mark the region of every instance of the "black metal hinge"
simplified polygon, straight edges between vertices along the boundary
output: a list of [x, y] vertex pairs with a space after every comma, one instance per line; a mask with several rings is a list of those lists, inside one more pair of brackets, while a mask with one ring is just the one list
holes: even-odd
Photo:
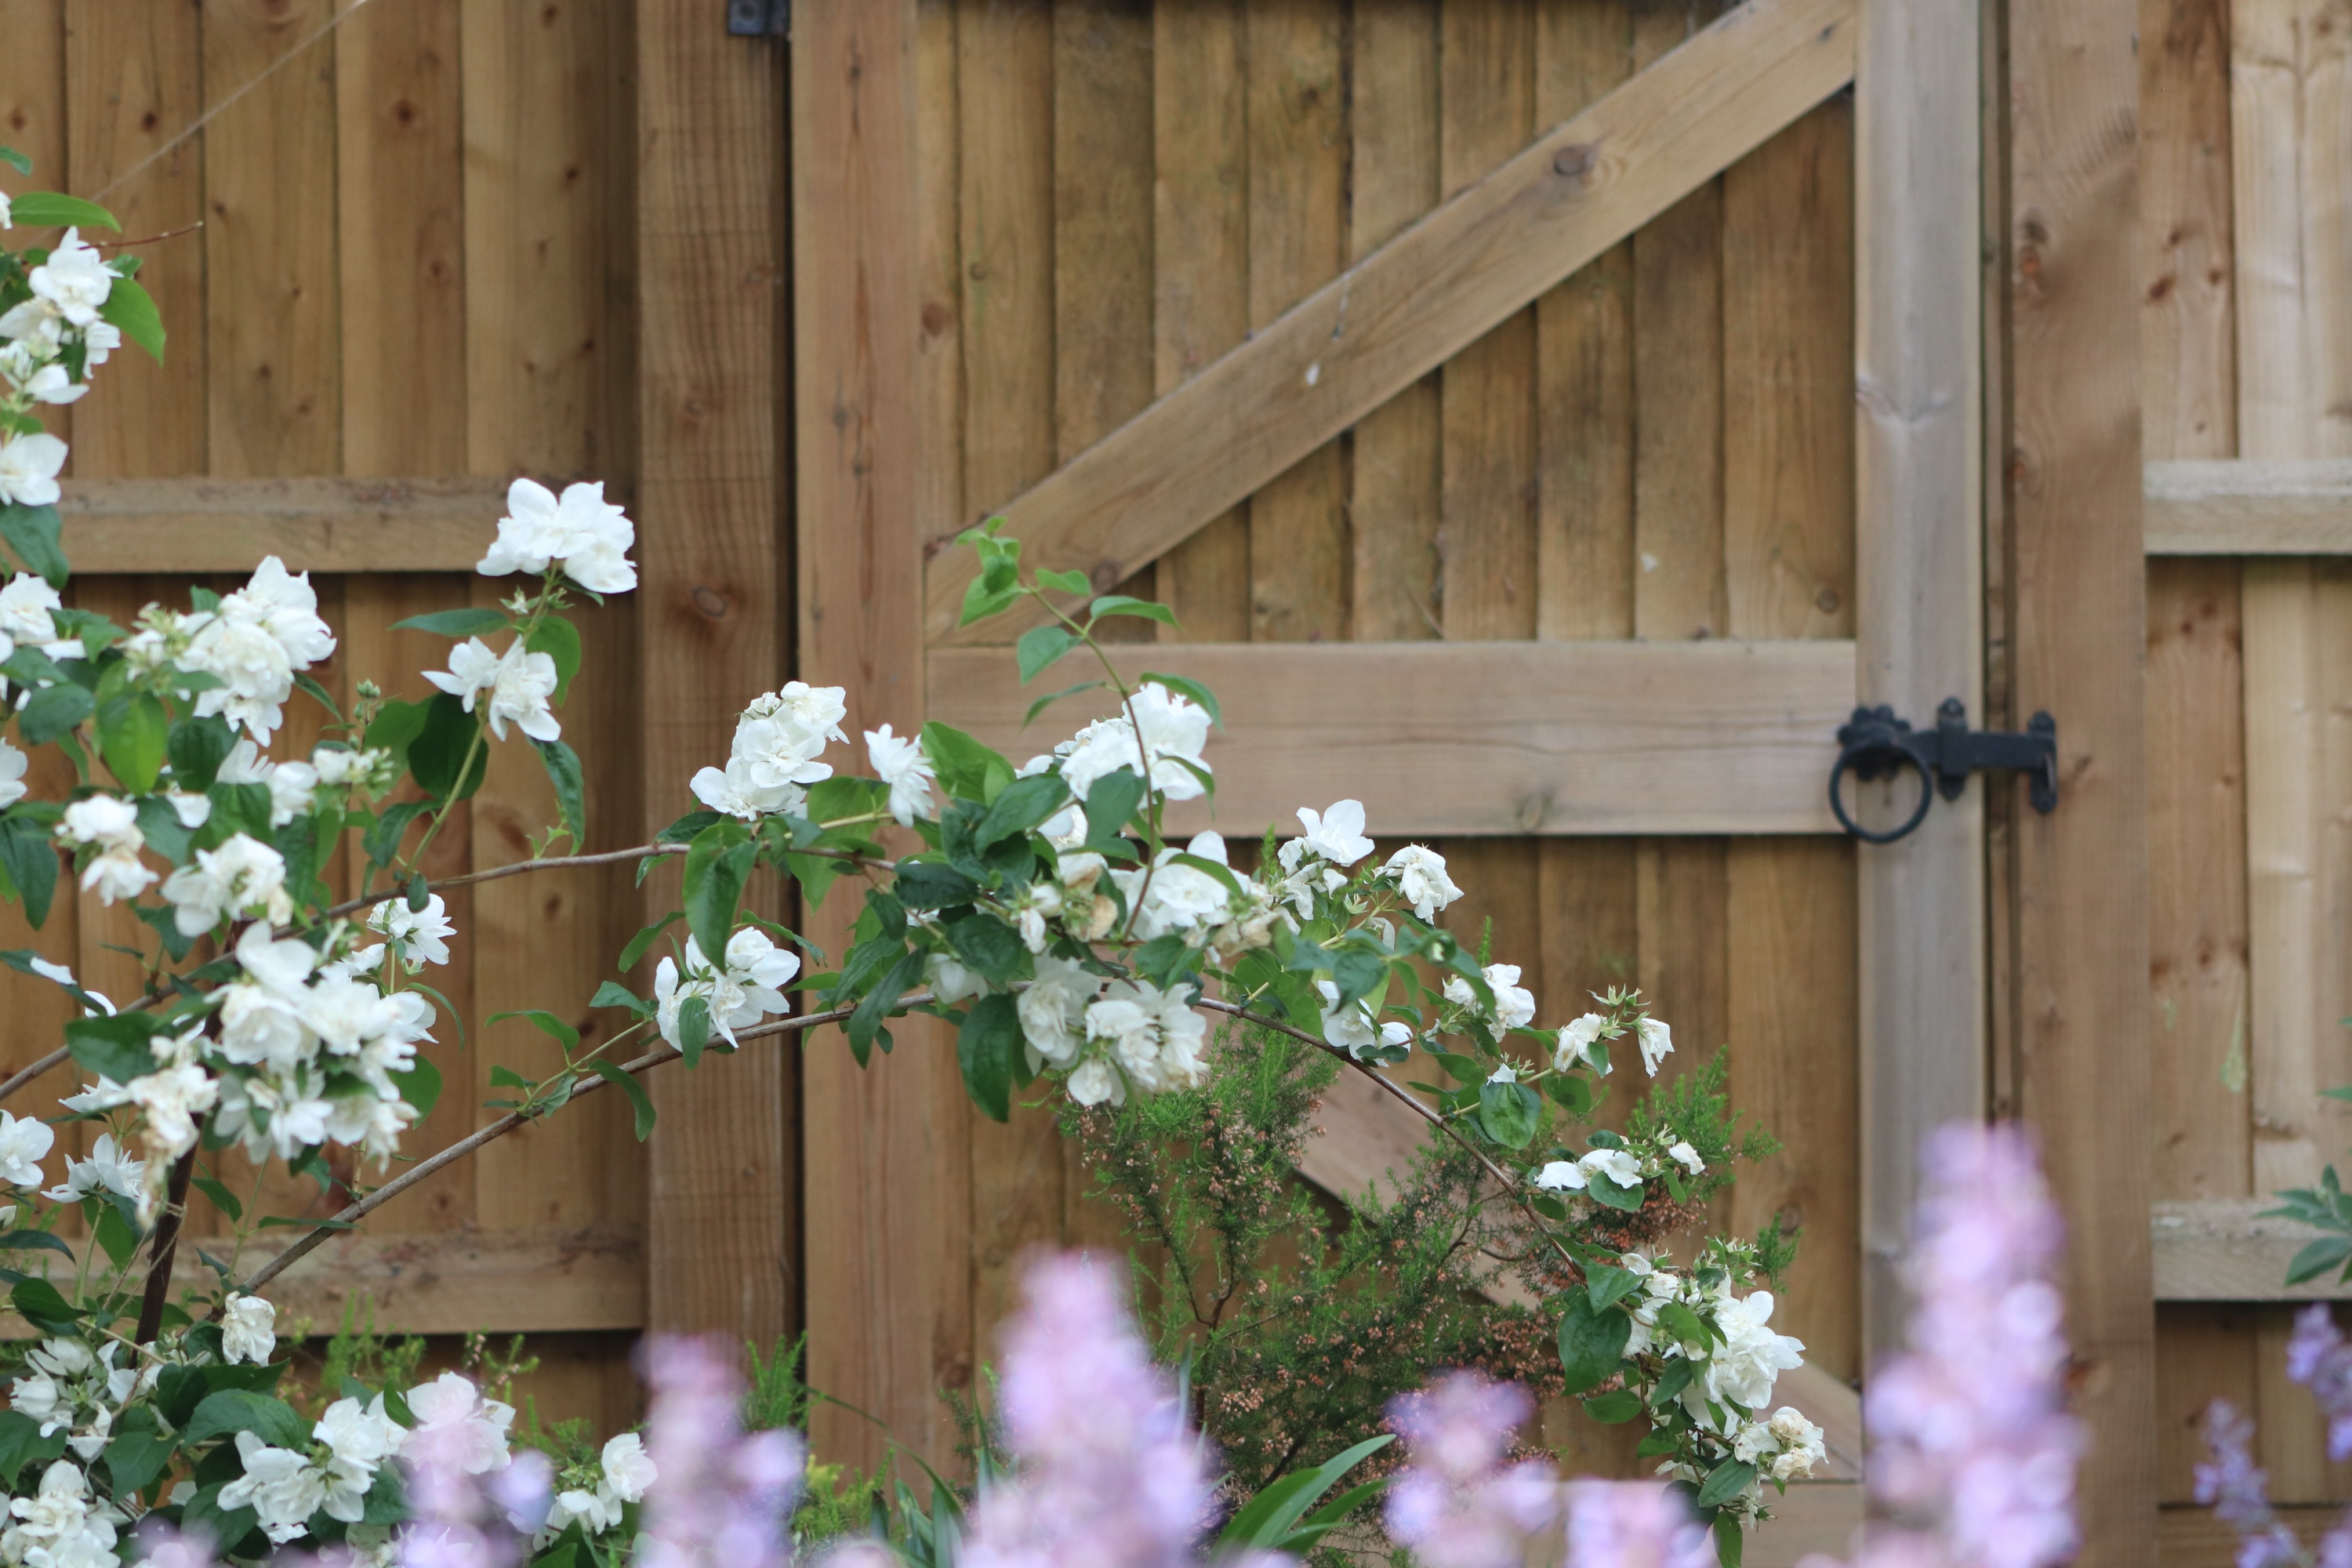
[[727, 31], [731, 36], [745, 37], [784, 36], [788, 33], [789, 0], [727, 0]]
[[[2027, 773], [2032, 805], [2044, 815], [2057, 805], [2058, 784], [2054, 719], [2046, 711], [2034, 713], [2024, 733], [1969, 731], [1963, 701], [1951, 697], [1939, 705], [1935, 729], [1918, 731], [1886, 706], [1856, 708], [1849, 722], [1836, 732], [1841, 750], [1829, 784], [1830, 801], [1838, 821], [1851, 836], [1875, 844], [1890, 843], [1907, 836], [1921, 824], [1937, 792], [1950, 801], [1961, 797], [1969, 773], [1990, 768]], [[1848, 812], [1841, 789], [1849, 771], [1861, 783], [1893, 777], [1907, 767], [1920, 773], [1919, 802], [1901, 826], [1882, 834], [1863, 828]]]

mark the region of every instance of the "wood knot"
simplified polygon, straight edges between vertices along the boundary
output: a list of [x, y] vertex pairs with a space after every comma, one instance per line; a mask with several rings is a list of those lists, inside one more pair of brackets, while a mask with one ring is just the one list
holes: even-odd
[[1598, 148], [1592, 144], [1578, 143], [1561, 149], [1554, 157], [1552, 164], [1555, 173], [1564, 178], [1581, 180], [1590, 173], [1597, 160]]
[[1123, 575], [1119, 563], [1114, 561], [1105, 560], [1096, 563], [1088, 572], [1088, 579], [1097, 594], [1106, 594], [1114, 589], [1121, 580]]
[[712, 620], [723, 619], [732, 606], [727, 595], [706, 585], [697, 585], [689, 595], [695, 607], [700, 614]]

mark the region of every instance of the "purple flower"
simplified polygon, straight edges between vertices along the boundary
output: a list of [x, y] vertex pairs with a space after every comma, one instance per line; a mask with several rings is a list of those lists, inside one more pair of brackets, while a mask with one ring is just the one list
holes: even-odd
[[1694, 1516], [1681, 1496], [1655, 1482], [1580, 1479], [1568, 1483], [1564, 1493], [1567, 1521], [1568, 1563], [1571, 1568], [1714, 1568], [1717, 1559], [1708, 1531]]
[[1535, 1461], [1504, 1468], [1514, 1431], [1533, 1411], [1528, 1394], [1515, 1384], [1493, 1384], [1475, 1373], [1455, 1371], [1420, 1393], [1402, 1396], [1391, 1405], [1391, 1418], [1408, 1444], [1409, 1464], [1391, 1481], [1386, 1505], [1387, 1530], [1427, 1568], [1515, 1568], [1523, 1561], [1526, 1540], [1555, 1520], [1560, 1489], [1549, 1468]]
[[2308, 1387], [2327, 1420], [2329, 1458], [2339, 1462], [2352, 1456], [2352, 1347], [2346, 1344], [2326, 1305], [2315, 1303], [2298, 1314], [2285, 1357], [2289, 1378]]
[[647, 1493], [642, 1568], [783, 1568], [790, 1561], [789, 1518], [804, 1467], [805, 1452], [798, 1435], [780, 1430], [743, 1436], [739, 1419], [741, 1381], [715, 1342], [658, 1336], [646, 1342], [643, 1365], [651, 1389], [647, 1447], [657, 1478]]

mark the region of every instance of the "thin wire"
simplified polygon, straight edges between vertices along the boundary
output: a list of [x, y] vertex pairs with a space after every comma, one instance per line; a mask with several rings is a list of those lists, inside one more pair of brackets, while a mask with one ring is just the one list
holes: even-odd
[[369, 0], [352, 0], [353, 4], [307, 36], [243, 85], [197, 118], [165, 142], [117, 176], [89, 199], [100, 201], [202, 132], [214, 120], [330, 34], [366, 5]]

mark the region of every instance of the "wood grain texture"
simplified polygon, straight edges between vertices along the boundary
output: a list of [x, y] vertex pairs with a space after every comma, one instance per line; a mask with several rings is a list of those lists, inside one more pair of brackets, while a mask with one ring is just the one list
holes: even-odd
[[2072, 0], [2010, 13], [2010, 221], [2012, 446], [2014, 708], [2064, 714], [2059, 742], [2066, 805], [2052, 815], [2020, 814], [2015, 860], [2019, 1088], [2024, 1116], [2040, 1130], [2048, 1174], [2072, 1237], [2062, 1275], [2078, 1373], [2074, 1402], [2092, 1436], [2080, 1482], [2087, 1565], [2145, 1563], [2153, 1551], [2157, 1481], [2148, 1245], [2139, 1223], [2149, 1196], [2146, 790], [2142, 644], [2147, 621], [2140, 522], [2138, 278], [2134, 7], [2118, 0]]
[[[916, 379], [919, 331], [915, 6], [894, 3], [815, 9], [796, 19], [792, 61], [793, 183], [800, 670], [809, 679], [844, 685], [852, 725], [912, 731], [923, 716], [917, 472], [923, 424]], [[811, 1044], [803, 1070], [809, 1380], [887, 1423], [892, 1436], [941, 1467], [952, 1462], [952, 1438], [937, 1390], [969, 1385], [973, 1371], [967, 1235], [969, 1112], [944, 1032], [908, 1019], [893, 1056], [861, 1072], [830, 1032]], [[880, 1454], [874, 1426], [845, 1413], [819, 1411], [813, 1441], [820, 1451], [870, 1467]], [[806, 916], [814, 939], [835, 952], [853, 913], [845, 896]], [[977, 306], [966, 297], [965, 332]]]
[[2160, 1200], [2152, 1206], [2151, 1224], [2156, 1300], [2163, 1302], [2241, 1302], [2352, 1300], [2352, 1286], [2337, 1282], [2333, 1271], [2294, 1287], [2283, 1283], [2294, 1253], [2322, 1234], [2293, 1220], [2263, 1216], [2277, 1206], [2274, 1198], [2264, 1196]]
[[[2233, 1563], [2240, 1543], [2235, 1529], [2216, 1518], [2209, 1508], [2199, 1506], [2166, 1506], [2157, 1523], [2157, 1561], [2165, 1568], [2222, 1568]], [[2338, 1510], [2333, 1508], [2303, 1506], [2282, 1509], [2282, 1519], [2304, 1542], [2315, 1542], [2334, 1524]]]
[[[740, 705], [776, 679], [782, 650], [769, 605], [776, 590], [781, 489], [773, 400], [778, 384], [778, 285], [784, 265], [780, 227], [783, 60], [775, 46], [745, 44], [681, 12], [652, 5], [636, 16], [640, 306], [642, 332], [639, 614], [646, 644], [666, 653], [645, 666], [638, 714], [646, 813], [665, 823], [685, 805], [686, 760], [724, 757]], [[745, 1052], [652, 1087], [660, 1119], [651, 1150], [649, 1319], [656, 1327], [719, 1331], [766, 1343], [791, 1323], [791, 1260], [785, 1256], [794, 1152], [783, 1124], [782, 1078], [774, 1054]]]
[[[2141, 0], [2138, 10], [2142, 203], [2142, 397], [2145, 451], [2148, 460], [2225, 457], [2235, 451], [2236, 424], [2229, 6], [2227, 0]], [[2158, 532], [2153, 508], [2147, 521], [2152, 541]]]
[[203, 8], [202, 80], [207, 110], [258, 79], [279, 58], [299, 48], [300, 55], [219, 112], [205, 132], [206, 382], [209, 471], [233, 477], [331, 474], [341, 470], [341, 384], [335, 138], [321, 132], [336, 124], [334, 50], [330, 37], [308, 41], [332, 15], [332, 0], [229, 0]]
[[[1971, 4], [1875, 1], [1864, 11], [1855, 105], [1855, 338], [1858, 700], [1925, 715], [1955, 695], [1975, 714], [1984, 707], [1978, 584], [1982, 584], [1979, 297], [1977, 10]], [[1984, 1113], [1984, 784], [1958, 801], [1939, 805], [1914, 836], [1859, 860], [1864, 1343], [1870, 1357], [1898, 1342], [1906, 1303], [1894, 1267], [1907, 1240], [1919, 1146], [1935, 1125]]]
[[[1822, 787], [1824, 739], [1851, 708], [1852, 644], [1833, 641], [1656, 646], [1612, 642], [1309, 645], [1282, 648], [1187, 644], [1157, 656], [1167, 670], [1204, 681], [1220, 695], [1227, 729], [1213, 733], [1205, 756], [1221, 781], [1213, 821], [1228, 836], [1255, 837], [1267, 822], [1288, 823], [1297, 804], [1351, 793], [1365, 800], [1374, 832], [1423, 834], [1822, 833], [1834, 828]], [[1079, 679], [1051, 667], [1026, 689], [1003, 649], [934, 649], [929, 661], [932, 712], [1010, 754], [1034, 752], [1020, 728], [1031, 694]], [[1205, 801], [1171, 807], [1171, 822], [1187, 833], [1211, 822]], [[1076, 700], [1056, 710], [1073, 727], [1082, 715]]]
[[278, 553], [291, 570], [333, 574], [470, 571], [488, 545], [505, 503], [504, 484], [470, 479], [93, 479], [71, 485], [58, 504], [77, 574], [127, 573], [244, 573], [263, 554]]
[[[1248, 103], [1245, 22], [1241, 0], [1203, 0], [1197, 4], [1152, 7], [1154, 138], [1154, 392], [1163, 396], [1214, 362], [1245, 336], [1249, 329]], [[1161, 558], [1155, 569], [1157, 596], [1178, 615], [1179, 627], [1160, 629], [1167, 640], [1245, 641], [1250, 634], [1250, 539], [1246, 501], [1207, 523]]]
[[101, 373], [100, 390], [73, 410], [74, 474], [115, 477], [201, 473], [207, 466], [206, 239], [203, 232], [182, 232], [206, 217], [204, 134], [182, 142], [135, 174], [128, 173], [173, 140], [205, 110], [199, 8], [192, 0], [92, 0], [67, 6], [67, 116], [71, 127], [68, 190], [99, 196], [125, 225], [125, 238], [176, 235], [141, 251], [146, 261], [139, 279], [154, 299], [169, 335], [166, 357], [160, 365], [138, 352], [114, 355]]
[[458, 6], [455, 0], [414, 0], [355, 14], [338, 29], [334, 48], [336, 198], [341, 298], [352, 302], [341, 317], [342, 461], [347, 471], [377, 474], [447, 474], [465, 469], [468, 407], [464, 386], [451, 384], [452, 370], [466, 363], [465, 218]]
[[[1262, 331], [1341, 270], [1347, 260], [1349, 147], [1344, 36], [1348, 12], [1344, 0], [1290, 0], [1280, 6], [1247, 6], [1245, 62], [1248, 140], [1248, 307], [1252, 331]], [[1300, 455], [1255, 490], [1250, 500], [1250, 639], [1288, 643], [1341, 637], [1348, 631], [1346, 482], [1341, 445], [1332, 438]]]
[[[2143, 472], [2147, 525], [2147, 552], [2151, 555], [2307, 555], [2352, 553], [2352, 462], [2340, 456], [2301, 458], [2286, 454], [2273, 433], [2249, 434], [2253, 444], [2268, 452], [2245, 458], [2150, 461]], [[2261, 350], [2250, 347], [2249, 359], [2258, 359]]]
[[[1803, 112], [1849, 79], [1853, 35], [1845, 0], [1750, 0], [1664, 62], [1543, 139], [1297, 307], [1223, 361], [1121, 428], [1009, 509], [1011, 531], [1029, 542], [1029, 560], [1119, 580], [1255, 490]], [[971, 568], [960, 554], [938, 556], [926, 580], [927, 620], [936, 636], [950, 629]], [[1002, 637], [1018, 626], [1000, 621], [986, 635]]]
[[[1633, 634], [1634, 526], [1633, 462], [1634, 427], [1633, 245], [1616, 245], [1537, 301], [1538, 439], [1539, 469], [1537, 507], [1538, 635], [1548, 637], [1627, 637]], [[1536, 17], [1535, 96], [1538, 125], [1550, 126], [1569, 118], [1620, 86], [1633, 69], [1633, 12], [1625, 0], [1544, 9]]]
[[[1366, 640], [1418, 640], [1440, 637], [1441, 451], [1439, 391], [1436, 378], [1425, 377], [1403, 388], [1356, 425], [1348, 440], [1349, 623], [1352, 637]], [[1437, 0], [1358, 5], [1349, 32], [1349, 132], [1351, 145], [1348, 264], [1354, 266], [1436, 205], [1440, 195], [1440, 29]]]

